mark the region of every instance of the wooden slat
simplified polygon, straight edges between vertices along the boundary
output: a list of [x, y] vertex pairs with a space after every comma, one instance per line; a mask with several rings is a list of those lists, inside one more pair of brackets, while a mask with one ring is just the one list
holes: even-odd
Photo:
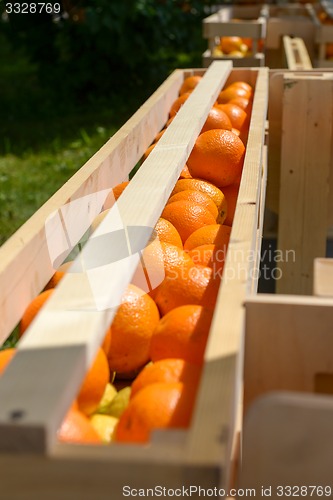
[[282, 253], [278, 266], [281, 271], [281, 276], [277, 283], [277, 293], [311, 294], [313, 286], [313, 260], [317, 257], [324, 257], [326, 252], [327, 221], [329, 193], [329, 175], [332, 162], [331, 150], [333, 129], [332, 115], [333, 103], [333, 74], [326, 73], [321, 76], [315, 75], [285, 75], [284, 80], [284, 88], [282, 130], [280, 192], [279, 211], [278, 249]]
[[217, 13], [204, 20], [204, 38], [210, 38], [216, 36], [238, 36], [248, 38], [260, 39], [265, 37], [266, 21], [263, 17], [256, 20], [248, 20], [232, 21], [228, 22], [222, 21], [218, 13]]
[[301, 491], [306, 498], [330, 497], [332, 493], [332, 456], [333, 442], [331, 429], [333, 414], [333, 397], [283, 392], [268, 395], [258, 400], [251, 409], [244, 423], [243, 460], [238, 486], [239, 488], [255, 489], [255, 497], [263, 497], [262, 488], [266, 489], [266, 496], [275, 500], [289, 496], [302, 496]]
[[317, 258], [314, 262], [314, 295], [321, 297], [333, 297], [333, 258]]
[[[187, 159], [207, 116], [231, 69], [230, 63], [214, 63], [186, 102], [116, 204], [94, 233], [74, 263], [83, 265], [84, 272], [67, 273], [39, 315], [26, 332], [19, 346], [18, 352], [12, 362], [12, 369], [4, 374], [0, 381], [0, 446], [5, 442], [5, 449], [41, 450], [51, 447], [56, 437], [54, 431], [60, 424], [79, 387], [86, 369], [90, 365], [119, 304], [122, 295], [133, 274], [139, 259], [139, 251], [145, 247], [150, 235], [149, 231], [136, 231], [135, 237], [127, 243], [130, 257], [99, 267], [104, 258], [103, 236], [118, 230], [124, 230], [126, 238], [129, 226], [153, 228]], [[34, 376], [46, 369], [55, 347], [61, 349], [67, 346], [78, 346], [68, 354], [66, 375], [68, 380], [66, 387], [55, 386], [51, 393], [44, 378]], [[14, 426], [10, 416], [19, 407], [23, 416], [19, 423], [20, 434], [7, 431]], [[39, 395], [39, 404], [32, 409], [29, 392], [24, 395], [23, 387], [32, 387]], [[33, 359], [34, 370], [24, 370], [24, 357], [27, 350]], [[40, 443], [35, 429], [40, 429], [44, 438]], [[80, 365], [81, 346], [84, 350], [85, 362]], [[5, 399], [12, 387], [18, 387], [9, 399]], [[91, 254], [95, 255], [93, 263], [89, 261]], [[78, 374], [78, 364], [82, 367]]]
[[[73, 227], [70, 220], [75, 219], [75, 244], [85, 232], [94, 218], [99, 212], [108, 193], [114, 185], [126, 179], [131, 170], [167, 120], [170, 106], [176, 98], [183, 79], [183, 72], [177, 69], [148, 100], [108, 142], [50, 199], [0, 248], [0, 310], [1, 314], [0, 333], [0, 344], [6, 339], [21, 317], [28, 304], [43, 288], [54, 272], [53, 264], [49, 252], [64, 234], [59, 231], [60, 227], [56, 219], [61, 211], [66, 225]], [[46, 221], [48, 221], [48, 233], [46, 237]]]
[[260, 492], [261, 486], [274, 488], [269, 497], [278, 498], [276, 486], [299, 485], [330, 485], [332, 457], [331, 424], [333, 413], [332, 395], [333, 364], [331, 354], [333, 347], [332, 323], [333, 319], [333, 299], [280, 295], [259, 295], [246, 300], [246, 322], [244, 376], [244, 397], [243, 456], [242, 467], [239, 479], [239, 487], [256, 488]]
[[283, 38], [283, 45], [288, 69], [293, 70], [307, 70], [312, 69], [312, 64], [310, 58], [303, 40], [300, 37], [292, 38], [286, 35]]
[[258, 53], [253, 56], [237, 57], [228, 56], [228, 55], [222, 57], [213, 55], [212, 50], [208, 49], [203, 53], [202, 59], [203, 67], [208, 67], [212, 62], [217, 60], [228, 61], [232, 62], [233, 66], [246, 68], [251, 67], [263, 67], [265, 63], [265, 57], [263, 53]]
[[[184, 497], [187, 493], [192, 498], [198, 498], [199, 487], [206, 489], [214, 487], [218, 482], [218, 471], [200, 466], [192, 467], [184, 462], [175, 452], [163, 448], [164, 454], [163, 459], [151, 460], [151, 448], [139, 446], [70, 446], [67, 454], [63, 453], [66, 446], [62, 446], [62, 456], [46, 460], [38, 455], [0, 455], [0, 466], [2, 474], [2, 487], [1, 494], [4, 500], [60, 500], [90, 500], [94, 498], [101, 500], [123, 500], [130, 489], [133, 496], [142, 496], [144, 489], [149, 497], [167, 496], [167, 489], [176, 490], [176, 494], [184, 491]], [[94, 457], [95, 448], [99, 448], [98, 458]], [[123, 458], [122, 448], [126, 450], [126, 459]], [[110, 452], [113, 453], [113, 461], [110, 463]], [[120, 450], [120, 458], [115, 454]], [[156, 496], [152, 494], [156, 487]]]
[[[266, 207], [278, 215], [279, 209], [280, 175], [281, 153], [282, 119], [283, 109], [284, 75], [300, 75], [317, 76], [324, 75], [332, 71], [328, 69], [326, 70], [321, 68], [320, 70], [313, 70], [309, 72], [298, 71], [294, 72], [287, 70], [270, 70], [269, 87], [269, 106], [268, 110], [269, 128], [269, 142], [268, 159], [269, 171], [266, 196]], [[333, 175], [331, 171], [330, 180], [329, 209], [329, 221], [328, 222], [329, 226], [333, 224]], [[330, 113], [328, 107], [325, 112]], [[327, 120], [323, 119], [324, 123]]]
[[[242, 178], [225, 267], [205, 356], [204, 374], [199, 394], [188, 446], [188, 456], [194, 462], [212, 464], [219, 463], [223, 472], [222, 485], [228, 485], [230, 471], [229, 469], [231, 452], [234, 441], [236, 416], [241, 396], [243, 343], [243, 327], [244, 313], [242, 305], [245, 298], [251, 289], [250, 262], [256, 243], [259, 212], [261, 178], [263, 162], [263, 148], [267, 102], [268, 68], [258, 70], [252, 117]], [[216, 391], [218, 387], [218, 398]]]
[[268, 392], [278, 390], [286, 390], [304, 392], [313, 392], [315, 388], [315, 378], [318, 373], [333, 373], [333, 359], [331, 355], [333, 348], [333, 299], [284, 295], [277, 296], [260, 294], [256, 297], [251, 297], [246, 302], [246, 330], [244, 372], [244, 408], [246, 412], [253, 401], [258, 397]]

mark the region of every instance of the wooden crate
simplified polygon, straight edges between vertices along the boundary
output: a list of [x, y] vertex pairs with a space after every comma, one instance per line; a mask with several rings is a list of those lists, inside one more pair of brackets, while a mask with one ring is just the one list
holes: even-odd
[[270, 70], [269, 89], [269, 119], [270, 137], [268, 161], [269, 167], [266, 207], [271, 213], [277, 214], [279, 221], [278, 227], [273, 228], [273, 236], [278, 238], [278, 248], [284, 252], [293, 249], [297, 257], [296, 261], [280, 262], [278, 266], [284, 277], [277, 282], [278, 293], [299, 294], [311, 294], [313, 287], [313, 260], [317, 257], [324, 257], [326, 252], [326, 240], [330, 233], [333, 222], [333, 165], [332, 148], [333, 126], [332, 114], [333, 104], [333, 73], [327, 70], [291, 71], [283, 70]]
[[[256, 67], [265, 65], [265, 58], [264, 53], [258, 50], [258, 41], [265, 39], [266, 33], [266, 21], [267, 9], [265, 6], [256, 5], [252, 6], [227, 6], [220, 9], [215, 13], [209, 16], [203, 20], [203, 37], [208, 39], [208, 48], [203, 55], [203, 66], [208, 67], [212, 61], [220, 59], [232, 61], [234, 66], [239, 67]], [[217, 56], [214, 51], [218, 40], [222, 36], [238, 36], [244, 38], [252, 38], [252, 53], [242, 58], [230, 56]]]
[[[1, 339], [5, 340], [20, 318], [28, 303], [42, 290], [54, 271], [53, 265], [59, 255], [64, 258], [84, 235], [114, 185], [128, 178], [129, 173], [167, 120], [169, 107], [175, 99], [185, 77], [191, 74], [205, 75], [106, 218], [90, 238], [75, 262], [87, 259], [94, 250], [97, 261], [102, 258], [95, 240], [112, 229], [134, 226], [153, 228], [166, 202], [211, 107], [224, 84], [243, 79], [255, 87], [254, 101], [241, 184], [224, 273], [205, 356], [205, 366], [191, 426], [188, 431], [155, 432], [150, 445], [79, 446], [59, 444], [56, 439], [56, 431], [76, 394], [116, 310], [96, 306], [95, 297], [87, 286], [88, 272], [67, 273], [39, 316], [20, 342], [16, 356], [0, 380], [0, 465], [2, 473], [1, 496], [7, 500], [22, 498], [26, 500], [47, 499], [119, 499], [123, 497], [123, 487], [144, 488], [160, 485], [167, 488], [179, 488], [192, 486], [228, 488], [236, 441], [242, 382], [242, 356], [244, 316], [243, 300], [256, 292], [266, 178], [266, 149], [264, 142], [268, 88], [268, 68], [231, 69], [229, 62], [216, 62], [207, 70], [176, 70], [125, 125], [21, 228], [0, 248]], [[108, 292], [115, 301], [119, 300], [134, 272], [139, 257], [137, 252], [125, 265], [111, 265]], [[133, 244], [136, 250], [145, 247], [150, 232], [139, 232]]]
[[315, 32], [315, 28], [312, 17], [307, 5], [289, 3], [282, 5], [268, 5], [267, 34], [265, 42], [266, 46], [266, 64], [271, 68], [280, 68], [284, 67], [283, 41], [283, 36], [299, 37], [303, 40], [311, 60], [314, 58], [315, 50], [314, 40]]
[[294, 496], [332, 497], [332, 454], [333, 444], [331, 426], [333, 414], [333, 337], [332, 333], [333, 309], [332, 259], [320, 259], [315, 265], [315, 284], [320, 296], [260, 295], [246, 302], [246, 318], [244, 380], [244, 393], [243, 460], [238, 486], [247, 489], [255, 489], [258, 497], [263, 487], [270, 498], [277, 499], [290, 493], [290, 486]]
[[[333, 97], [333, 73], [322, 71], [302, 72], [270, 72], [275, 106], [281, 109], [283, 132], [286, 136], [280, 153], [284, 158], [280, 181], [280, 210], [283, 203], [283, 215], [279, 225], [279, 235], [284, 232], [284, 243], [289, 236], [292, 246], [278, 246], [279, 255], [275, 266], [287, 273], [287, 282], [294, 288], [287, 293], [251, 296], [245, 303], [245, 334], [242, 465], [238, 478], [237, 487], [247, 491], [247, 496], [268, 496], [273, 499], [290, 496], [321, 497], [332, 497], [332, 453], [333, 445], [331, 427], [333, 413], [333, 331], [333, 259], [320, 258], [314, 259], [315, 255], [325, 254], [327, 218], [329, 199], [328, 195], [329, 177], [332, 173], [332, 128], [326, 117], [332, 115]], [[281, 258], [285, 260], [287, 248], [297, 249], [296, 264], [291, 278], [288, 269], [280, 266]], [[277, 130], [272, 108], [269, 114], [270, 146]], [[304, 126], [298, 127], [297, 140], [287, 123], [292, 122], [291, 111], [296, 120]], [[317, 126], [322, 127], [320, 135], [321, 154], [315, 154], [317, 140], [315, 133]], [[311, 222], [314, 231], [308, 239], [307, 226], [313, 215], [316, 220]], [[281, 82], [285, 98], [279, 103], [277, 90]], [[313, 274], [313, 289], [309, 291], [309, 277]], [[312, 167], [307, 162], [313, 153], [315, 160]], [[308, 296], [296, 294], [296, 286]], [[301, 245], [297, 241], [302, 233], [304, 238]], [[307, 125], [301, 115], [302, 111], [306, 114]], [[314, 268], [313, 273], [309, 270], [309, 261]], [[272, 167], [269, 154], [268, 170]], [[323, 121], [321, 126], [318, 121], [319, 116]], [[308, 135], [313, 126], [315, 132]], [[316, 213], [310, 211], [315, 205]], [[308, 146], [311, 137], [313, 143]]]
[[333, 10], [330, 2], [321, 2], [314, 5], [309, 5], [307, 6], [313, 21], [315, 28], [315, 34], [316, 54], [315, 65], [320, 68], [333, 67], [333, 24], [325, 24], [320, 18], [321, 15], [327, 16], [328, 20], [333, 20]]

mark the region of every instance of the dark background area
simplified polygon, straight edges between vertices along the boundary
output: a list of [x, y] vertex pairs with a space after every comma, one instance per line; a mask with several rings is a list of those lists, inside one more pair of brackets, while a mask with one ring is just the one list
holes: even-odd
[[37, 147], [57, 134], [73, 134], [81, 125], [105, 123], [120, 126], [176, 67], [200, 67], [202, 54], [207, 44], [202, 37], [202, 19], [210, 13], [211, 1], [185, 0], [65, 0], [60, 2], [61, 14], [36, 13], [32, 14], [5, 13], [6, 2], [1, 2], [0, 45], [0, 106], [2, 118], [0, 125], [0, 153], [17, 152], [24, 149]]

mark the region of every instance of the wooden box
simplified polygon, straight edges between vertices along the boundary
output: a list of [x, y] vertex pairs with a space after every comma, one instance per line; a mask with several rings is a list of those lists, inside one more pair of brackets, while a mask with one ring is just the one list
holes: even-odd
[[[236, 67], [256, 67], [265, 65], [265, 57], [263, 52], [258, 50], [258, 42], [264, 40], [266, 36], [266, 24], [267, 10], [266, 6], [255, 5], [253, 6], [229, 6], [221, 8], [215, 13], [209, 16], [203, 20], [203, 37], [208, 39], [208, 48], [203, 55], [203, 66], [208, 67], [213, 60], [223, 59], [224, 60], [231, 60]], [[252, 40], [252, 53], [243, 57], [235, 57], [231, 55], [218, 56], [215, 51], [216, 43], [221, 36], [238, 36], [242, 38], [248, 38]]]
[[320, 68], [333, 67], [333, 13], [332, 4], [329, 2], [321, 2], [314, 5], [308, 5], [307, 7], [312, 17], [315, 28], [315, 36], [314, 40], [316, 45], [316, 66]]
[[[176, 70], [118, 132], [0, 248], [1, 340], [5, 340], [20, 319], [28, 303], [41, 291], [52, 275], [58, 257], [64, 258], [85, 234], [113, 186], [126, 179], [168, 118], [168, 112], [186, 76], [198, 73], [204, 77], [103, 222], [88, 240], [75, 262], [96, 250], [95, 259], [103, 258], [96, 247], [96, 238], [103, 235], [107, 226], [117, 229], [131, 226], [153, 228], [187, 159], [209, 111], [224, 84], [239, 80], [246, 81], [255, 87], [254, 101], [241, 184], [224, 273], [205, 356], [205, 365], [191, 426], [188, 431], [157, 432], [149, 445], [129, 445], [91, 446], [58, 444], [56, 431], [75, 396], [114, 315], [115, 308], [97, 308], [91, 291], [87, 290], [87, 272], [67, 273], [35, 321], [20, 342], [17, 354], [0, 380], [0, 445], [1, 497], [7, 500], [19, 499], [122, 499], [125, 488], [153, 488], [159, 485], [166, 488], [227, 488], [230, 481], [237, 436], [241, 392], [244, 314], [243, 304], [245, 297], [256, 293], [265, 195], [266, 162], [265, 130], [268, 87], [268, 68], [232, 69], [230, 62], [216, 62], [207, 70]], [[113, 266], [108, 292], [117, 302], [130, 281], [138, 261], [138, 251], [125, 266]], [[133, 244], [136, 250], [144, 247], [149, 237], [146, 231], [139, 233]], [[192, 496], [198, 497], [198, 490], [192, 490]]]
[[333, 337], [332, 333], [333, 311], [332, 259], [321, 259], [316, 262], [315, 274], [316, 292], [320, 296], [272, 295], [259, 295], [246, 302], [246, 318], [244, 378], [244, 412], [242, 470], [239, 477], [238, 487], [245, 489], [255, 489], [258, 495], [265, 489], [270, 498], [275, 499], [292, 492], [291, 496], [332, 497], [332, 452], [333, 446], [331, 425], [333, 412], [333, 360], [332, 353]]
[[[255, 493], [257, 497], [268, 496], [273, 499], [290, 496], [332, 497], [332, 463], [333, 359], [332, 353], [333, 293], [333, 259], [317, 258], [325, 255], [328, 224], [332, 216], [332, 139], [333, 73], [327, 70], [303, 71], [298, 72], [278, 70], [270, 71], [269, 150], [268, 170], [272, 172], [275, 148], [281, 151], [281, 166], [279, 208], [279, 228], [277, 252], [270, 250], [277, 274], [277, 294], [259, 294], [245, 300], [245, 334], [242, 465], [238, 479], [238, 487]], [[300, 125], [296, 137], [292, 128], [295, 117]], [[280, 144], [276, 144], [279, 134]]]
[[268, 5], [268, 11], [266, 45], [266, 64], [271, 68], [280, 68], [284, 67], [283, 52], [283, 36], [297, 37], [302, 38], [311, 59], [314, 57], [314, 43], [315, 29], [312, 17], [308, 9], [307, 5], [287, 3], [289, 4], [277, 5]]

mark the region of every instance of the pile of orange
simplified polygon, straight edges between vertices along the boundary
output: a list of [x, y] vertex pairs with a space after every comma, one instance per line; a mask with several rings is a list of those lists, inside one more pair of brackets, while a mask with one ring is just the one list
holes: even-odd
[[[253, 42], [252, 38], [241, 37], [237, 36], [224, 36], [219, 39], [218, 43], [214, 46], [212, 55], [216, 57], [224, 57], [241, 58], [251, 56], [253, 52]], [[258, 52], [263, 52], [264, 48], [264, 42], [262, 38], [257, 41], [257, 46]], [[235, 18], [234, 21], [238, 21]]]
[[[253, 95], [252, 87], [244, 82], [234, 82], [223, 89], [210, 113], [151, 236], [149, 243], [142, 253], [140, 273], [136, 272], [107, 331], [102, 345], [85, 377], [75, 402], [67, 415], [59, 432], [60, 441], [97, 443], [104, 441], [100, 426], [103, 419], [115, 422], [111, 439], [120, 442], [148, 442], [156, 428], [187, 428], [190, 424], [200, 379], [207, 341], [228, 248], [246, 147], [242, 139], [247, 136]], [[25, 311], [20, 324], [20, 334], [24, 335], [67, 270], [63, 268], [55, 273], [46, 290], [34, 299]], [[180, 96], [171, 108], [170, 117], [175, 116], [202, 78], [193, 75], [185, 80], [180, 91]], [[108, 210], [127, 186], [127, 181], [115, 187], [102, 208]], [[14, 356], [16, 350], [0, 351], [0, 374]], [[116, 385], [125, 380], [125, 393]], [[143, 291], [149, 282], [149, 293]]]

